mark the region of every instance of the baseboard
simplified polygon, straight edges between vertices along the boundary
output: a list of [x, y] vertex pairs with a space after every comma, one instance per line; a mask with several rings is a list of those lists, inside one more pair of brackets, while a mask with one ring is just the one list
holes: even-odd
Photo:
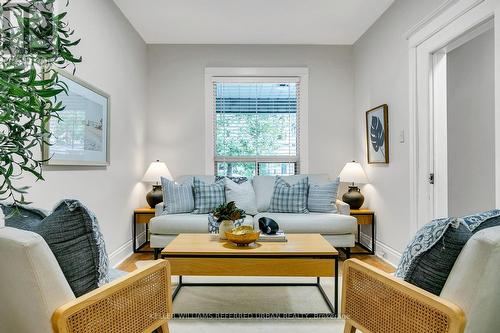
[[[402, 253], [394, 249], [386, 244], [376, 240], [376, 250], [375, 255], [394, 267], [397, 267], [402, 256]], [[360, 240], [362, 244], [368, 247], [371, 247], [371, 243], [372, 239], [371, 236], [361, 232], [360, 236]]]
[[[131, 239], [125, 243], [116, 250], [109, 254], [109, 259], [111, 267], [115, 268], [128, 258], [133, 254], [132, 245], [132, 239]], [[136, 240], [136, 244], [143, 244], [146, 239], [146, 235], [145, 231], [144, 231], [137, 235]]]

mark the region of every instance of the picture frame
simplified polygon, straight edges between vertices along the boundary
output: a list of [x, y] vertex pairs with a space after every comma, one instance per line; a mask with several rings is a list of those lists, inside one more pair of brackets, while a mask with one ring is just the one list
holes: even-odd
[[49, 140], [50, 144], [44, 144], [42, 148], [42, 157], [45, 161], [45, 165], [72, 166], [106, 166], [110, 164], [110, 95], [88, 83], [62, 70], [58, 70], [59, 81], [64, 83], [68, 89], [68, 94], [62, 93], [57, 96], [57, 101], [61, 101], [66, 108], [58, 113], [61, 120], [52, 117], [47, 123], [47, 128], [52, 134]]
[[366, 129], [367, 151], [367, 160], [369, 164], [389, 164], [389, 138], [388, 115], [388, 104], [383, 104], [367, 111], [366, 112]]

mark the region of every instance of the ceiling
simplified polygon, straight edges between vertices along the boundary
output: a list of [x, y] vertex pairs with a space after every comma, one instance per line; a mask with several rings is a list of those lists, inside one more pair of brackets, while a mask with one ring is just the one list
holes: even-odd
[[193, 0], [149, 0], [145, 1], [129, 0], [113, 0], [147, 43], [188, 44], [325, 44], [329, 45], [342, 44], [353, 44], [382, 14], [395, 0]]

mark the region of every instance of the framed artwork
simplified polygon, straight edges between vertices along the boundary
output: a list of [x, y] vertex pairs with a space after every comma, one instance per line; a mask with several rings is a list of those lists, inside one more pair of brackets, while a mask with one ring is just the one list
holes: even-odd
[[389, 147], [388, 134], [389, 130], [388, 125], [388, 106], [384, 104], [370, 110], [366, 111], [366, 124], [367, 146], [367, 157], [368, 163], [389, 163]]
[[49, 130], [52, 134], [49, 145], [43, 145], [43, 159], [49, 159], [45, 163], [49, 165], [90, 166], [105, 166], [109, 164], [109, 131], [110, 109], [110, 96], [104, 92], [68, 73], [59, 70], [59, 80], [65, 83], [68, 89], [68, 94], [60, 93], [56, 99], [64, 104], [65, 109], [59, 112], [60, 119], [52, 118], [48, 123]]

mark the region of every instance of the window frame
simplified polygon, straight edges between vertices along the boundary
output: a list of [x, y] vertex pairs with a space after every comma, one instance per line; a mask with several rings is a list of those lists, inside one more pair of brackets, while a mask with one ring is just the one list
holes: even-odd
[[[215, 175], [216, 171], [215, 140], [215, 118], [213, 86], [213, 82], [222, 80], [233, 77], [243, 81], [246, 77], [250, 81], [256, 78], [297, 78], [300, 85], [300, 108], [298, 120], [298, 129], [297, 138], [300, 138], [299, 149], [299, 167], [301, 173], [308, 173], [308, 81], [309, 71], [307, 67], [207, 67], [205, 70], [205, 173], [208, 175]], [[258, 157], [256, 168], [258, 168], [258, 162], [272, 162], [277, 161], [275, 158]], [[286, 162], [286, 157], [282, 157], [280, 161]], [[256, 158], [252, 157], [250, 161], [255, 162]], [[236, 158], [240, 161], [245, 161], [241, 158]]]

